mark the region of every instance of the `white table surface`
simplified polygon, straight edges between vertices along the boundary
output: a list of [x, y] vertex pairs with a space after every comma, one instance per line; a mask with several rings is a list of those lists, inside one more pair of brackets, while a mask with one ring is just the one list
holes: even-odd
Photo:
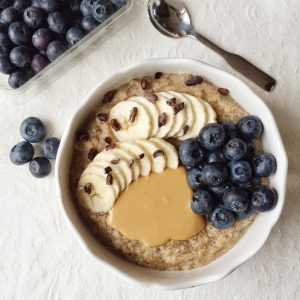
[[145, 8], [134, 20], [44, 91], [29, 102], [17, 106], [5, 100], [5, 94], [0, 95], [0, 109], [1, 113], [0, 126], [1, 137], [0, 156], [0, 199], [1, 203], [0, 216], [0, 299], [143, 299], [291, 299], [300, 299], [300, 207], [299, 203], [300, 189], [299, 173], [300, 159], [300, 97], [300, 0], [267, 0], [263, 1], [257, 0], [248, 1], [186, 0], [191, 12], [196, 29], [224, 47], [241, 54], [277, 78], [279, 84], [273, 93], [267, 93], [248, 83], [267, 103], [275, 115], [289, 155], [289, 173], [286, 202], [282, 215], [262, 250], [227, 278], [209, 285], [180, 291], [161, 292], [129, 284], [101, 268], [78, 245], [59, 210], [56, 197], [53, 172], [50, 177], [40, 180], [31, 177], [26, 166], [15, 166], [10, 163], [8, 157], [10, 148], [21, 139], [19, 133], [19, 125], [25, 117], [36, 116], [45, 121], [49, 129], [49, 135], [61, 137], [67, 120], [91, 88], [120, 68], [139, 60], [154, 57], [181, 57], [198, 59], [234, 73], [220, 57], [192, 39], [175, 40], [164, 37], [155, 30], [147, 19]]

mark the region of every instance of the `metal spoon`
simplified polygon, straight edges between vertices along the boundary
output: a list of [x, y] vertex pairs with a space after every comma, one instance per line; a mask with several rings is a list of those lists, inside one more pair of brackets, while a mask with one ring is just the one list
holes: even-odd
[[191, 24], [190, 17], [183, 3], [177, 0], [149, 0], [148, 5], [148, 13], [151, 21], [155, 28], [163, 34], [174, 38], [178, 38], [187, 36], [195, 38], [220, 55], [236, 70], [245, 76], [260, 87], [269, 92], [272, 91], [276, 84], [276, 80], [239, 55], [229, 52], [221, 48], [194, 30]]

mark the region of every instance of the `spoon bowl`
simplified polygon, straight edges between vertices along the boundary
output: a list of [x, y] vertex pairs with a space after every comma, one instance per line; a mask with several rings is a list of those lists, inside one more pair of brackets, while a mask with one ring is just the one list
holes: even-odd
[[162, 0], [149, 0], [148, 5], [148, 13], [150, 20], [155, 28], [163, 34], [174, 38], [178, 38], [186, 36], [192, 31], [192, 27], [190, 17], [185, 7], [181, 2], [174, 0], [170, 1], [173, 3], [168, 3]]

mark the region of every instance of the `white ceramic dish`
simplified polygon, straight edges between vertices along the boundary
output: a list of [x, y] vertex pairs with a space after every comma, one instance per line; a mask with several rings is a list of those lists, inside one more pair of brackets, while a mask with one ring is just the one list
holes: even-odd
[[[279, 218], [284, 202], [288, 162], [287, 157], [274, 117], [264, 102], [245, 84], [235, 77], [219, 69], [195, 60], [163, 58], [161, 59], [153, 59], [140, 62], [123, 69], [110, 78], [98, 85], [86, 98], [71, 119], [62, 138], [56, 163], [56, 182], [60, 207], [78, 241], [87, 252], [94, 257], [99, 266], [105, 267], [126, 280], [137, 283], [141, 285], [159, 289], [181, 289], [200, 285], [218, 280], [229, 274], [255, 254], [263, 245], [267, 239], [272, 228]], [[88, 114], [98, 103], [102, 96], [108, 91], [115, 88], [133, 78], [154, 73], [158, 71], [173, 73], [186, 72], [203, 76], [218, 86], [229, 88], [232, 97], [248, 112], [260, 117], [265, 127], [263, 138], [264, 147], [266, 151], [270, 151], [277, 158], [277, 172], [270, 179], [270, 185], [276, 188], [278, 195], [278, 202], [275, 209], [267, 213], [261, 213], [239, 241], [232, 249], [208, 265], [189, 271], [155, 271], [132, 264], [121, 258], [116, 256], [98, 242], [91, 234], [81, 220], [74, 206], [69, 187], [69, 170], [72, 154], [72, 146], [76, 131]]]

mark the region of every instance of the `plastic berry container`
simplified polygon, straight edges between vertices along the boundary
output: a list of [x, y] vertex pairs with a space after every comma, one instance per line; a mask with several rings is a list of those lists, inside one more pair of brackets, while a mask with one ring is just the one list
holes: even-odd
[[21, 103], [35, 96], [56, 80], [80, 61], [79, 56], [84, 53], [86, 54], [90, 52], [95, 51], [98, 45], [113, 35], [127, 24], [137, 14], [140, 7], [140, 3], [139, 0], [126, 0], [126, 4], [118, 9], [109, 17], [105, 21], [101, 23], [94, 29], [88, 33], [78, 42], [74, 45], [69, 47], [67, 50], [21, 86], [17, 88], [13, 88], [9, 86], [8, 81], [9, 75], [7, 75], [0, 73], [0, 89], [2, 94], [6, 95], [6, 98], [13, 98], [20, 97]]

